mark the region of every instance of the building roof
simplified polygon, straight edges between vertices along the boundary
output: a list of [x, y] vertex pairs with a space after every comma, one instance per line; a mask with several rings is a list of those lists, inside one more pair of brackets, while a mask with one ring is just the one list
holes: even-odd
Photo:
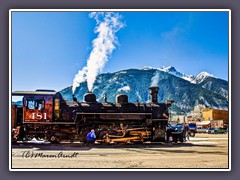
[[204, 121], [200, 122], [196, 122], [197, 125], [206, 125], [210, 124], [210, 121]]
[[211, 108], [206, 108], [202, 110], [202, 112], [211, 111], [213, 111], [213, 109]]
[[228, 110], [216, 109], [210, 108], [206, 108], [202, 110], [202, 112], [213, 111], [224, 111], [228, 112]]
[[16, 91], [12, 92], [12, 96], [18, 96], [33, 95], [52, 95], [52, 96], [56, 94], [58, 92], [50, 90], [49, 91], [45, 90], [43, 91]]

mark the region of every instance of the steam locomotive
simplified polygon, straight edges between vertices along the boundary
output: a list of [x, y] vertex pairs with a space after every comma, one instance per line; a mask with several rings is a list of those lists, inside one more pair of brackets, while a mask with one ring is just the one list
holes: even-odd
[[73, 101], [69, 102], [63, 99], [61, 93], [50, 90], [22, 91], [11, 92], [13, 96], [23, 96], [22, 102], [22, 106], [12, 104], [12, 117], [11, 121], [12, 129], [12, 138], [14, 141], [35, 138], [47, 139], [52, 142], [60, 142], [65, 140], [72, 142], [77, 140], [78, 141], [84, 142], [87, 134], [91, 129], [95, 130], [97, 138], [96, 142], [103, 143], [132, 143], [148, 141], [165, 141], [166, 137], [166, 132], [169, 115], [168, 109], [174, 101], [168, 100], [164, 103], [158, 103], [157, 97], [159, 88], [157, 87], [150, 87], [150, 102], [146, 103], [133, 102], [128, 102], [128, 96], [124, 94], [116, 95], [116, 103], [107, 102], [107, 97], [106, 95], [103, 102], [97, 102], [95, 94], [90, 92], [85, 94], [83, 102], [79, 102], [73, 94]]

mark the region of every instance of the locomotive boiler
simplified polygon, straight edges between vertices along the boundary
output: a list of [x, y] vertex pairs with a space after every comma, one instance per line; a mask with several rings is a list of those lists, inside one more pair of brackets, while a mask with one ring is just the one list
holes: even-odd
[[96, 142], [103, 143], [120, 143], [152, 141], [165, 141], [166, 135], [166, 129], [168, 122], [169, 114], [168, 109], [172, 104], [174, 102], [169, 100], [164, 103], [159, 103], [157, 99], [159, 87], [149, 87], [150, 97], [150, 102], [146, 103], [132, 102], [128, 102], [128, 96], [124, 94], [120, 94], [116, 96], [116, 102], [107, 102], [107, 98], [105, 95], [105, 102], [97, 102], [95, 94], [90, 92], [85, 94], [82, 102], [80, 102], [73, 96], [73, 101], [69, 102], [63, 99], [61, 93], [49, 90], [23, 91], [16, 91], [11, 94], [15, 96], [23, 96], [22, 102], [22, 106], [12, 104], [12, 127], [13, 131], [12, 136], [13, 140], [23, 140], [34, 138], [32, 137], [46, 139], [52, 142], [71, 141], [79, 141], [84, 142], [87, 134], [91, 129], [95, 130], [97, 138]]

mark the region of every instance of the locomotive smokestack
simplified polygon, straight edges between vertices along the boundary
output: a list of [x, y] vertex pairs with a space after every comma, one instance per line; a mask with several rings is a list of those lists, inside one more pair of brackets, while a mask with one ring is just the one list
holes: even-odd
[[158, 103], [158, 100], [157, 99], [159, 87], [150, 87], [149, 90], [151, 95], [151, 99], [150, 99], [152, 103]]
[[73, 101], [77, 101], [77, 99], [74, 95], [73, 93], [72, 95]]
[[84, 97], [84, 101], [88, 103], [95, 103], [96, 101], [96, 95], [91, 92], [87, 91], [89, 92], [85, 94]]

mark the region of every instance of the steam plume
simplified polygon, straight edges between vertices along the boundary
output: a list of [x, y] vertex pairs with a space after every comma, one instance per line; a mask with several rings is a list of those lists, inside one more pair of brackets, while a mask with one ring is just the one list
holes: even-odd
[[118, 42], [116, 35], [115, 35], [117, 31], [119, 31], [123, 26], [124, 28], [124, 24], [120, 21], [122, 17], [117, 13], [107, 12], [92, 12], [94, 13], [90, 13], [89, 17], [95, 19], [96, 21], [96, 26], [94, 32], [98, 34], [97, 38], [95, 38], [92, 42], [92, 50], [89, 56], [87, 61], [87, 65], [75, 75], [73, 82], [72, 92], [74, 93], [76, 89], [82, 82], [87, 81], [88, 90], [92, 92], [93, 86], [93, 85], [98, 74], [101, 72], [113, 51], [116, 47], [115, 46]]
[[159, 78], [160, 74], [157, 70], [154, 75], [151, 79], [151, 83], [150, 87], [157, 86], [158, 86]]

